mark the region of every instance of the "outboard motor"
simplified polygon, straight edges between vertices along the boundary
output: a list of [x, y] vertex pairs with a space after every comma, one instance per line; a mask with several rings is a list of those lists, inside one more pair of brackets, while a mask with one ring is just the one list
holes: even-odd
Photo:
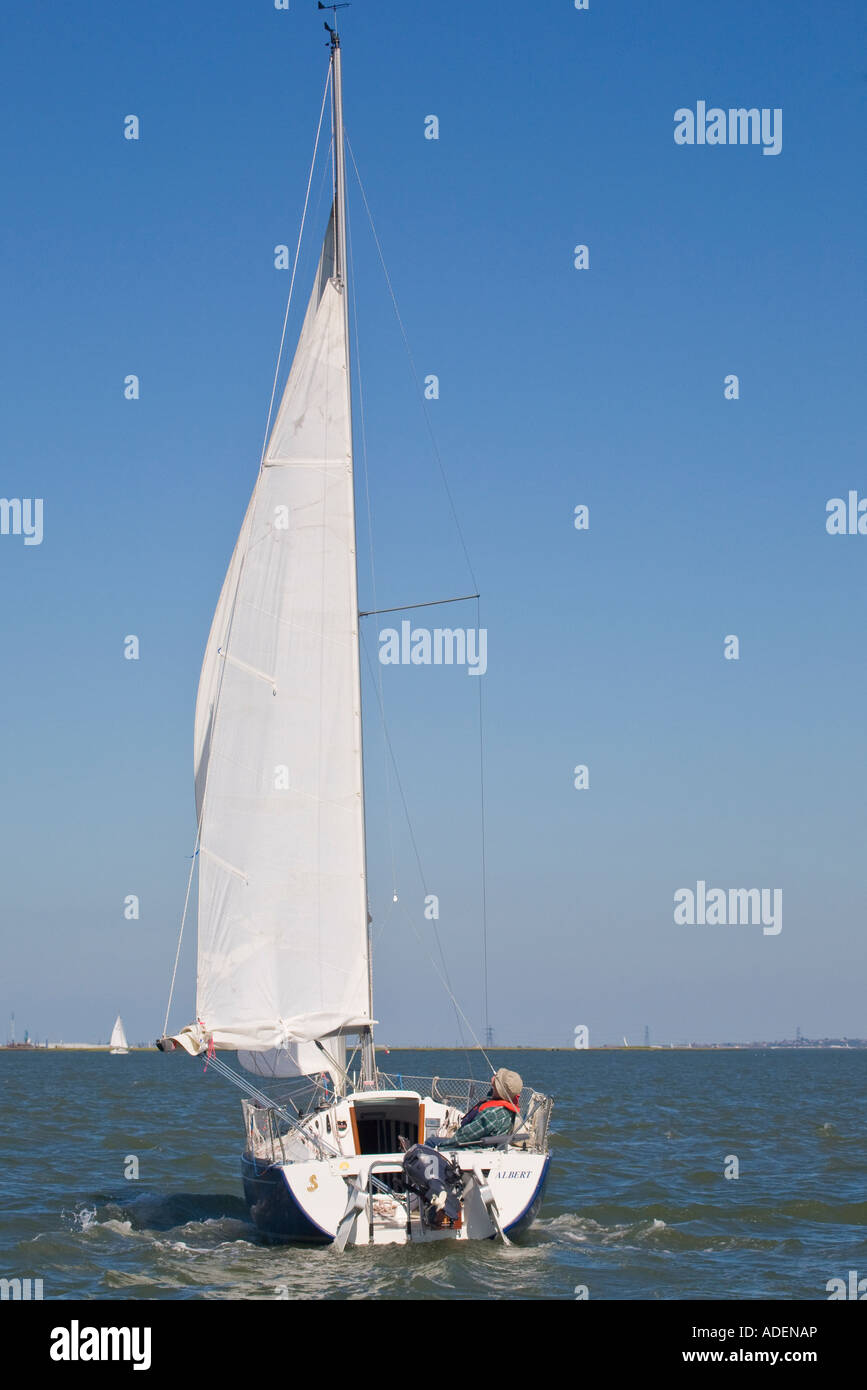
[[403, 1160], [403, 1171], [407, 1189], [420, 1196], [424, 1224], [434, 1229], [460, 1228], [462, 1222], [461, 1198], [462, 1192], [462, 1176], [458, 1165], [436, 1149], [423, 1145], [416, 1144], [405, 1153]]

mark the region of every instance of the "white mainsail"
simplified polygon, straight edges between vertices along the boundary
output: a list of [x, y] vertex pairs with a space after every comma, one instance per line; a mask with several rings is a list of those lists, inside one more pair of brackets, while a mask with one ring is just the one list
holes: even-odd
[[332, 213], [296, 354], [215, 614], [199, 683], [195, 730], [196, 793], [200, 827], [199, 868], [197, 1024], [175, 1036], [191, 1052], [206, 1046], [261, 1052], [365, 1027], [371, 1024], [364, 845], [358, 624], [348, 347], [343, 285], [335, 276], [335, 219]]
[[128, 1044], [122, 1020], [120, 1015], [118, 1015], [111, 1034], [110, 1043], [110, 1050], [116, 1053], [128, 1051]]

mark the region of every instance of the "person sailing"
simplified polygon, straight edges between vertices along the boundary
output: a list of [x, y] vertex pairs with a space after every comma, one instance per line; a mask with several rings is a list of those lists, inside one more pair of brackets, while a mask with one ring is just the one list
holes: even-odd
[[511, 1132], [520, 1113], [518, 1103], [523, 1084], [520, 1073], [502, 1067], [494, 1075], [486, 1098], [472, 1108], [464, 1115], [456, 1132], [447, 1136], [426, 1138], [425, 1146], [440, 1149], [461, 1147], [484, 1147], [486, 1139]]
[[400, 1137], [399, 1142], [404, 1149], [403, 1168], [407, 1188], [420, 1197], [424, 1223], [434, 1229], [461, 1226], [464, 1178], [455, 1161], [439, 1151], [487, 1146], [493, 1138], [510, 1134], [520, 1113], [517, 1104], [523, 1084], [520, 1074], [502, 1067], [494, 1075], [486, 1098], [471, 1108], [463, 1117], [454, 1135], [428, 1137], [424, 1142], [407, 1147], [407, 1141]]

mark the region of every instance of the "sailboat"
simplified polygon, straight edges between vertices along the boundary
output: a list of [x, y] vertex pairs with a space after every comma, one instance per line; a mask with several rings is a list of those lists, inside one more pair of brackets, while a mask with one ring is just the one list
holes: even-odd
[[127, 1040], [121, 1016], [118, 1014], [112, 1031], [110, 1041], [110, 1052], [114, 1055], [126, 1055], [129, 1051]]
[[[332, 207], [296, 351], [213, 619], [200, 678], [195, 720], [198, 898], [196, 1022], [158, 1039], [157, 1047], [201, 1057], [241, 1087], [245, 1148], [240, 1162], [251, 1219], [266, 1240], [358, 1246], [494, 1238], [507, 1241], [538, 1212], [549, 1166], [547, 1135], [552, 1099], [527, 1087], [512, 1100], [512, 1129], [481, 1145], [445, 1149], [447, 1199], [407, 1174], [408, 1149], [436, 1169], [425, 1140], [453, 1137], [465, 1112], [485, 1102], [492, 1080], [388, 1075], [379, 1069], [375, 1052], [366, 856], [347, 280], [345, 164], [340, 43], [335, 16], [329, 31], [334, 183]], [[222, 1061], [233, 1051], [245, 1076]]]

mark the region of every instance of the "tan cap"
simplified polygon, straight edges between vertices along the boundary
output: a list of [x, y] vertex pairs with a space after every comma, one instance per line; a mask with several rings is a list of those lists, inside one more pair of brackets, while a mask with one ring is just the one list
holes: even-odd
[[502, 1099], [516, 1102], [523, 1087], [522, 1077], [516, 1072], [502, 1067], [494, 1075], [494, 1088]]

